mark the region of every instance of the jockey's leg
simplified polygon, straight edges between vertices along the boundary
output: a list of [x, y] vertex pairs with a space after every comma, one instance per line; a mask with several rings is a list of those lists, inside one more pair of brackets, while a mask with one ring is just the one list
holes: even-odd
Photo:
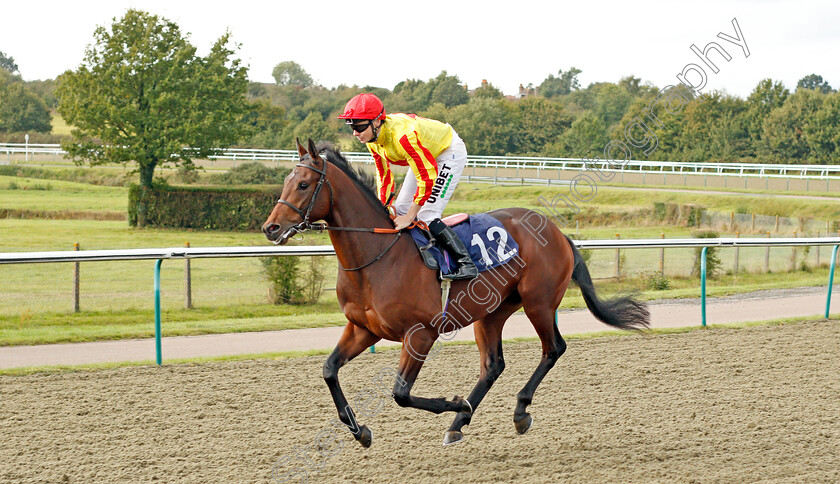
[[463, 142], [454, 131], [452, 144], [437, 157], [438, 175], [435, 181], [431, 196], [421, 208], [418, 214], [418, 219], [427, 223], [432, 234], [440, 245], [453, 255], [458, 266], [454, 272], [443, 277], [454, 280], [463, 279], [470, 279], [476, 277], [478, 272], [468, 253], [467, 249], [451, 228], [447, 226], [439, 220], [457, 186], [466, 163], [467, 153]]
[[466, 279], [472, 279], [478, 275], [478, 271], [469, 254], [466, 247], [456, 234], [453, 229], [445, 224], [440, 219], [436, 219], [428, 224], [430, 231], [438, 243], [452, 254], [458, 266], [456, 270], [449, 274], [443, 275], [443, 278], [455, 280]]

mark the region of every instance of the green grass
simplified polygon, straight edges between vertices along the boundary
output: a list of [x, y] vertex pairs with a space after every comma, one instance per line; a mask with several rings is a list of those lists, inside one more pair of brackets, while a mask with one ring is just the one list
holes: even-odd
[[[806, 217], [822, 220], [840, 220], [840, 197], [823, 196], [818, 200], [760, 196], [714, 194], [624, 190], [607, 187], [598, 187], [595, 197], [590, 202], [580, 203], [573, 199], [581, 209], [593, 208], [623, 211], [636, 208], [651, 208], [654, 201], [676, 203], [681, 205], [688, 204], [700, 205], [711, 211], [740, 213], [792, 217]], [[449, 205], [447, 212], [463, 211], [474, 212], [513, 206], [522, 206], [528, 208], [540, 208], [538, 199], [541, 195], [550, 203], [556, 195], [568, 195], [569, 189], [565, 187], [539, 187], [535, 186], [507, 187], [465, 183], [460, 186]], [[558, 200], [557, 209], [569, 210]], [[787, 192], [776, 192], [775, 195], [783, 195]]]
[[69, 136], [71, 133], [72, 126], [68, 125], [64, 119], [57, 113], [52, 113], [52, 117], [51, 121], [52, 129], [51, 133], [55, 135], [60, 135]]
[[[72, 284], [73, 264], [0, 265], [0, 345], [31, 344], [143, 337], [152, 336], [152, 282], [153, 262], [147, 261], [81, 263], [81, 314], [72, 314]], [[265, 304], [267, 287], [258, 260], [246, 259], [204, 259], [192, 261], [193, 300], [198, 310], [175, 310], [183, 306], [184, 261], [165, 261], [162, 266], [162, 305], [168, 312], [163, 316], [166, 335], [183, 335], [283, 329], [345, 324], [332, 290], [315, 306], [286, 308]], [[83, 250], [155, 247], [182, 247], [186, 241], [194, 247], [268, 245], [260, 233], [218, 232], [130, 228], [125, 221], [0, 219], [0, 251], [34, 251], [71, 250], [73, 242], [79, 242]], [[63, 181], [0, 176], [0, 207], [90, 210], [94, 211], [125, 210], [127, 193], [124, 188]], [[599, 188], [595, 206], [607, 210], [625, 210], [636, 206], [649, 208], [653, 200], [700, 204], [721, 212], [731, 205], [789, 211], [784, 214], [807, 213], [835, 214], [840, 206], [840, 200], [784, 200], [775, 205], [760, 197], [707, 195], [691, 193], [643, 192]], [[672, 287], [665, 291], [647, 291], [644, 276], [659, 268], [659, 249], [622, 250], [622, 274], [635, 275], [618, 281], [597, 281], [600, 293], [607, 297], [622, 290], [640, 290], [642, 299], [699, 297], [699, 280], [686, 278], [695, 255], [693, 249], [670, 249], [666, 251], [666, 271]], [[827, 278], [826, 268], [789, 273], [791, 248], [771, 248], [771, 274], [762, 274], [765, 248], [740, 249], [741, 274], [709, 281], [708, 296], [718, 296], [764, 289], [824, 285]], [[446, 212], [476, 212], [511, 206], [536, 207], [539, 195], [549, 199], [565, 189], [556, 187], [498, 187], [463, 184]], [[580, 228], [581, 235], [587, 238], [631, 238], [690, 237], [691, 228], [637, 224], [631, 227], [600, 226]], [[594, 250], [589, 265], [594, 277], [603, 278], [614, 274], [615, 250]], [[584, 307], [578, 291], [569, 291], [562, 308]], [[326, 234], [306, 234], [303, 244], [329, 244]], [[328, 265], [326, 287], [334, 287], [337, 270], [333, 259]], [[725, 269], [731, 268], [734, 248], [719, 252]], [[824, 248], [820, 262], [824, 265], [830, 252]], [[808, 255], [809, 264], [816, 265], [814, 249]], [[574, 232], [574, 227], [565, 227], [564, 232]], [[798, 266], [804, 255], [800, 248]], [[18, 188], [8, 189], [13, 181]]]
[[[295, 329], [345, 325], [346, 319], [340, 311], [334, 292], [330, 291], [317, 304], [296, 306], [290, 305], [272, 305], [256, 301], [252, 304], [242, 304], [242, 295], [213, 303], [222, 305], [200, 306], [191, 310], [177, 309], [181, 301], [169, 299], [162, 314], [164, 336], [173, 336]], [[18, 345], [60, 343], [152, 337], [154, 317], [150, 293], [145, 295], [146, 308], [103, 311], [84, 311], [79, 313], [45, 312], [26, 312], [0, 316], [0, 345]], [[825, 268], [794, 275], [783, 273], [730, 275], [708, 281], [707, 293], [709, 297], [723, 296], [766, 289], [825, 285], [828, 271]], [[671, 278], [671, 289], [663, 291], [649, 290], [643, 278], [630, 278], [619, 281], [601, 281], [596, 284], [598, 292], [602, 297], [609, 298], [621, 292], [638, 292], [638, 297], [643, 300], [699, 297], [699, 281], [695, 278]], [[560, 308], [567, 309], [585, 307], [579, 290], [572, 284]]]
[[0, 208], [59, 211], [66, 210], [79, 211], [126, 212], [127, 208], [128, 189], [121, 187], [98, 186], [89, 184], [55, 180], [49, 180], [4, 176], [0, 176]]
[[33, 251], [64, 250], [72, 250], [73, 242], [80, 242], [82, 249], [121, 249], [184, 246], [185, 242], [190, 242], [193, 247], [268, 245], [263, 234], [252, 232], [197, 231], [153, 228], [132, 228], [124, 221], [12, 219], [0, 219], [0, 251], [7, 251], [11, 248]]
[[[190, 310], [165, 310], [161, 316], [164, 336], [180, 336], [294, 329], [346, 325], [346, 318], [338, 310], [336, 299], [334, 295], [316, 304], [302, 306], [258, 304], [250, 305], [231, 305], [220, 307], [203, 307]], [[149, 309], [137, 310], [107, 311], [91, 311], [72, 314], [54, 313], [40, 313], [17, 316], [8, 315], [0, 316], [0, 346], [65, 343], [154, 337], [154, 311]]]

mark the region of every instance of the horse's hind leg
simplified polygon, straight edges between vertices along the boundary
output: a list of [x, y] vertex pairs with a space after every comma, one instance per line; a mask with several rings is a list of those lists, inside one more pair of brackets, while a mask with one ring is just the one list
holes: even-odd
[[517, 432], [523, 435], [530, 427], [533, 419], [526, 411], [527, 406], [531, 404], [535, 391], [545, 376], [564, 352], [566, 348], [566, 344], [559, 332], [554, 321], [554, 310], [550, 308], [543, 308], [539, 310], [531, 310], [526, 306], [525, 311], [535, 328], [542, 343], [542, 358], [533, 375], [519, 393], [517, 397], [517, 403], [514, 415], [514, 421]]
[[[511, 314], [518, 309], [518, 305], [512, 306], [504, 305], [474, 324], [475, 339], [480, 353], [481, 361], [481, 371], [479, 380], [467, 399], [471, 405], [474, 412], [480, 403], [505, 368], [505, 364], [503, 356], [501, 335], [504, 324]], [[445, 434], [444, 446], [462, 441], [463, 437], [461, 430], [463, 426], [469, 425], [473, 413], [462, 412], [457, 414], [449, 429]]]
[[438, 336], [432, 328], [423, 328], [418, 326], [417, 330], [410, 330], [403, 340], [403, 346], [399, 366], [399, 374], [400, 378], [394, 386], [393, 395], [396, 403], [403, 407], [412, 407], [438, 414], [446, 411], [463, 412], [471, 412], [472, 410], [468, 401], [460, 397], [455, 397], [452, 401], [444, 398], [428, 398], [413, 396], [410, 392], [421, 368], [426, 359], [433, 357], [435, 353], [429, 354]]

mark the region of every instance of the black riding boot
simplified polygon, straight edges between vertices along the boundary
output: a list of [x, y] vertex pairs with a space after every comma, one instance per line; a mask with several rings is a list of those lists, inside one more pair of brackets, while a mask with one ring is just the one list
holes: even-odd
[[428, 224], [430, 231], [436, 240], [442, 247], [450, 252], [454, 257], [458, 266], [455, 272], [441, 277], [452, 280], [469, 279], [476, 277], [478, 275], [478, 271], [475, 265], [472, 261], [465, 246], [452, 229], [439, 219], [436, 219]]

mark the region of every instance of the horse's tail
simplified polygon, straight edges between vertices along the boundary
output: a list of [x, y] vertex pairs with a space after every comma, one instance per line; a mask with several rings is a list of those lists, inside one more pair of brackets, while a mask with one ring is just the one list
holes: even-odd
[[622, 329], [643, 329], [649, 327], [650, 315], [645, 303], [636, 300], [628, 296], [622, 296], [607, 300], [602, 300], [598, 298], [588, 269], [580, 252], [570, 238], [566, 237], [574, 254], [574, 267], [571, 279], [576, 282], [580, 289], [587, 307], [596, 318], [606, 324]]

